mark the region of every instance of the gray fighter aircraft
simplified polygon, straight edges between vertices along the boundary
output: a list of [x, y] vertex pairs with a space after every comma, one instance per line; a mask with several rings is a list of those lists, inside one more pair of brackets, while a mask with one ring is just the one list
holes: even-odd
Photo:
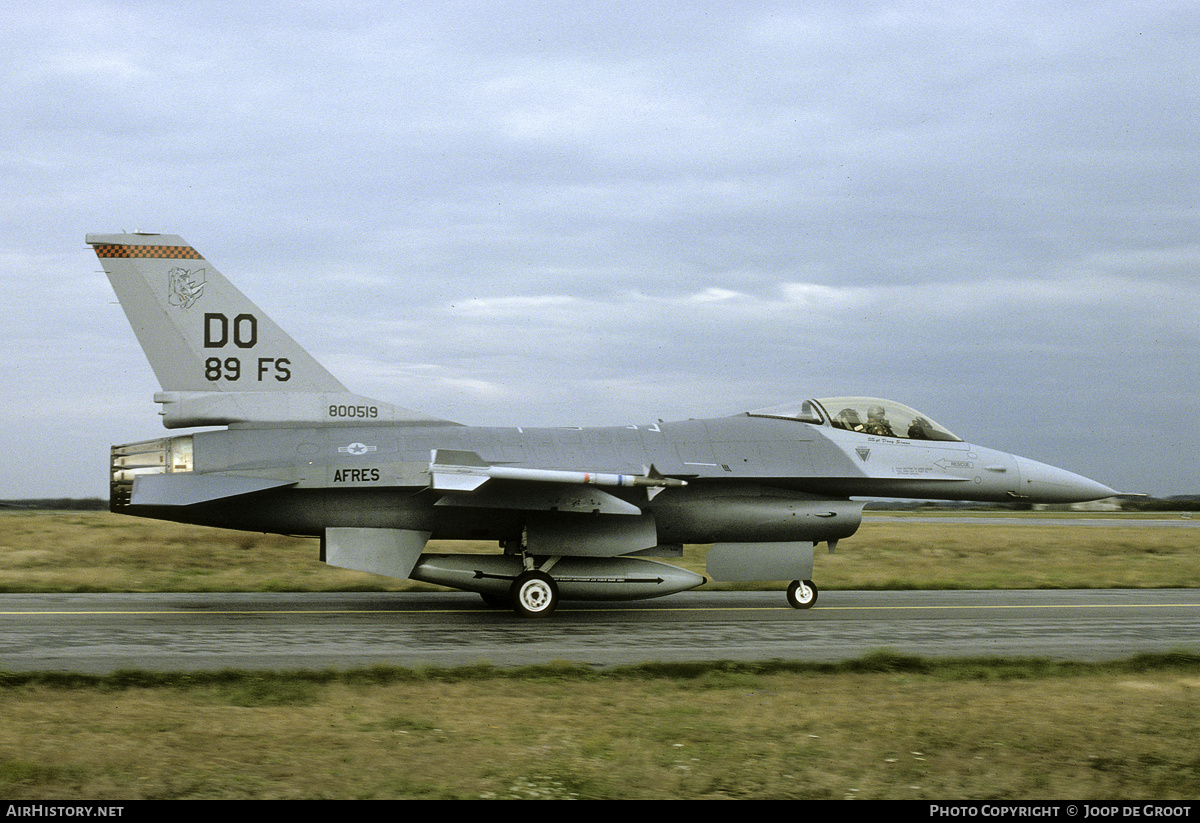
[[[1068, 471], [963, 441], [925, 415], [896, 402], [862, 396], [813, 399], [719, 418], [603, 428], [486, 428], [466, 426], [353, 394], [177, 235], [137, 234], [87, 235], [163, 388], [156, 396], [166, 428], [222, 427], [111, 448], [111, 509], [115, 512], [227, 528], [320, 537], [320, 558], [331, 565], [478, 592], [488, 604], [510, 606], [523, 616], [548, 616], [562, 599], [622, 600], [655, 597], [697, 587], [705, 577], [648, 557], [680, 556], [683, 544], [708, 544], [707, 573], [722, 581], [791, 581], [786, 598], [796, 608], [809, 608], [818, 598], [813, 578], [814, 546], [850, 537], [861, 524], [863, 497], [1044, 502], [1086, 501], [1115, 495], [1113, 489]], [[428, 540], [497, 540], [496, 554], [424, 553]]]

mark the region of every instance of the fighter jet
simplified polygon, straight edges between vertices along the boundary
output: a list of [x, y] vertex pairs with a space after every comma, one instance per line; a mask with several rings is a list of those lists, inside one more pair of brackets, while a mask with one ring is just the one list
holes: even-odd
[[[111, 447], [111, 511], [223, 528], [318, 537], [321, 560], [330, 565], [476, 592], [489, 604], [529, 617], [547, 617], [562, 600], [632, 600], [676, 593], [706, 583], [704, 576], [651, 558], [681, 556], [683, 544], [707, 544], [706, 571], [718, 581], [786, 581], [789, 605], [802, 610], [815, 604], [814, 547], [853, 536], [862, 521], [863, 498], [876, 497], [1065, 504], [1114, 496], [1113, 489], [1062, 469], [963, 441], [925, 414], [890, 400], [853, 396], [812, 399], [722, 417], [599, 428], [472, 427], [353, 394], [179, 236], [138, 233], [88, 236], [163, 390], [155, 394], [166, 429], [222, 427]], [[496, 542], [494, 554], [425, 552], [429, 540]]]

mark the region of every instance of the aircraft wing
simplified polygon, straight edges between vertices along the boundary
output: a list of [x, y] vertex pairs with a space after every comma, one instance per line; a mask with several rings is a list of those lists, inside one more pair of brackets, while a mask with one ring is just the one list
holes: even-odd
[[[614, 487], [646, 487], [651, 496], [665, 488], [686, 485], [686, 481], [662, 476], [651, 466], [641, 475], [545, 469], [489, 464], [474, 452], [457, 450], [435, 449], [432, 454], [430, 469], [434, 490], [453, 492], [475, 492], [491, 480], [517, 481], [524, 483], [587, 485]], [[619, 499], [606, 494], [615, 501]]]
[[685, 485], [685, 481], [664, 477], [649, 466], [643, 475], [586, 472], [490, 464], [473, 451], [438, 449], [433, 450], [430, 468], [433, 489], [446, 493], [435, 505], [442, 506], [518, 510], [530, 513], [526, 522], [527, 550], [536, 554], [567, 554], [610, 557], [653, 548], [658, 544], [654, 516], [638, 506], [598, 487], [644, 487], [650, 496], [668, 487]]
[[136, 505], [161, 506], [185, 506], [212, 501], [295, 484], [291, 482], [251, 476], [212, 474], [173, 473], [169, 474], [149, 474], [135, 477], [131, 502]]

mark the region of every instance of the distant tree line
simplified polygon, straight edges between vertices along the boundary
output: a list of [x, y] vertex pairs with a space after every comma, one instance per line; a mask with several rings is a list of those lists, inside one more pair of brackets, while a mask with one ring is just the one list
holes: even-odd
[[[864, 506], [868, 510], [936, 510], [1019, 511], [1032, 510], [1034, 506], [1028, 503], [1017, 502], [1007, 503], [984, 503], [964, 501], [906, 501], [890, 500], [869, 502]], [[1180, 495], [1163, 498], [1122, 496], [1118, 498], [1119, 509], [1125, 511], [1200, 511], [1200, 495]], [[1070, 504], [1047, 504], [1037, 506], [1041, 510], [1070, 510], [1077, 507]]]
[[0, 500], [0, 510], [75, 510], [82, 511], [107, 510], [109, 505], [107, 500], [99, 498], [40, 498], [36, 499], [14, 500]]
[[1192, 511], [1200, 509], [1200, 495], [1183, 495], [1164, 498], [1125, 498], [1121, 499], [1122, 509], [1130, 511]]

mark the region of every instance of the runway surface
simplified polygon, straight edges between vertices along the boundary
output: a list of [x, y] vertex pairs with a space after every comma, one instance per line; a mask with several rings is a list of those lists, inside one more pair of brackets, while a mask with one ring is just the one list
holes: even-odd
[[801, 612], [787, 607], [782, 592], [688, 592], [657, 600], [614, 604], [564, 604], [550, 619], [522, 619], [507, 611], [487, 609], [476, 595], [463, 593], [207, 594], [48, 594], [0, 595], [0, 612], [6, 628], [0, 640], [0, 671], [54, 670], [99, 673], [128, 668], [166, 670], [359, 668], [376, 664], [452, 666], [486, 662], [503, 667], [563, 660], [602, 666], [658, 660], [842, 660], [883, 649], [929, 656], [1031, 656], [1088, 661], [1122, 658], [1146, 651], [1200, 650], [1200, 590], [822, 592], [815, 608]]

